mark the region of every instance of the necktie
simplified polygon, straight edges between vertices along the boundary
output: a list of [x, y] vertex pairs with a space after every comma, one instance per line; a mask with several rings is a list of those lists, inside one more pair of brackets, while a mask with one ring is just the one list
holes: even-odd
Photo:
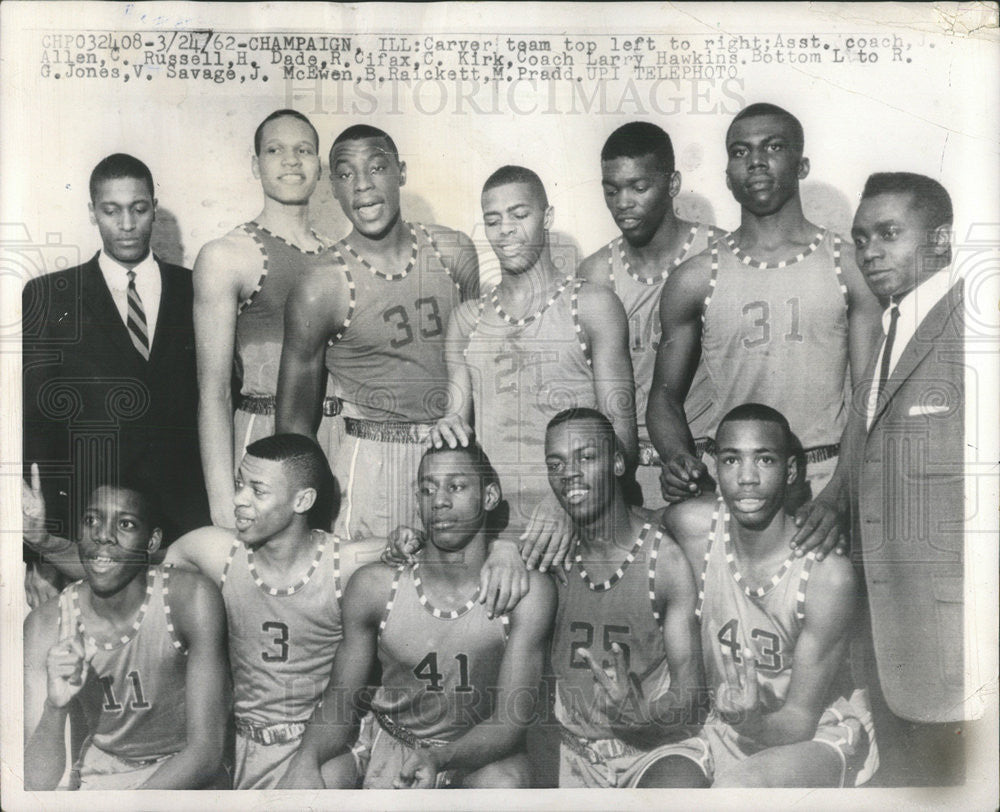
[[889, 375], [893, 346], [896, 334], [899, 311], [898, 305], [894, 303], [890, 305], [890, 322], [884, 344], [882, 357], [880, 365], [878, 385], [876, 392], [878, 397], [882, 395]]
[[127, 292], [128, 303], [127, 314], [127, 325], [132, 343], [145, 360], [149, 360], [149, 341], [147, 324], [142, 303], [135, 285], [135, 273], [133, 269], [127, 272], [129, 280]]

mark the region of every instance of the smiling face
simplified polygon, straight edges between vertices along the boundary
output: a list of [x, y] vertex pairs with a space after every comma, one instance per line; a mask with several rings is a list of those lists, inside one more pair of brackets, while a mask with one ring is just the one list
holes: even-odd
[[925, 215], [913, 206], [912, 193], [890, 192], [862, 199], [854, 219], [851, 233], [856, 249], [857, 263], [871, 290], [880, 298], [899, 297], [909, 292], [941, 266], [940, 255], [948, 246], [947, 227], [929, 228]]
[[248, 454], [243, 458], [235, 483], [234, 505], [235, 525], [238, 539], [251, 547], [259, 546], [290, 527], [296, 515], [305, 512], [311, 505], [311, 501], [303, 508], [301, 501], [304, 491], [291, 477], [285, 465], [279, 461], [262, 459]]
[[725, 422], [720, 426], [717, 436], [717, 475], [720, 492], [733, 517], [743, 526], [755, 530], [765, 529], [784, 505], [786, 488], [795, 480], [796, 464], [789, 451], [788, 440], [781, 426], [769, 421], [739, 419]]
[[390, 149], [386, 140], [380, 136], [345, 141], [334, 146], [331, 157], [331, 173], [334, 195], [356, 230], [367, 237], [376, 238], [388, 231], [400, 216], [400, 189], [406, 181], [406, 167]]
[[451, 552], [463, 549], [484, 527], [488, 513], [496, 507], [500, 500], [499, 487], [492, 481], [484, 485], [483, 478], [469, 454], [460, 449], [429, 453], [422, 459], [418, 473], [418, 504], [422, 521], [427, 530], [430, 543], [442, 551]]
[[503, 271], [516, 274], [525, 272], [536, 264], [545, 246], [547, 239], [547, 230], [551, 226], [553, 211], [551, 207], [546, 207], [531, 184], [523, 182], [512, 182], [493, 187], [483, 192], [482, 201], [486, 236], [498, 258]]
[[665, 173], [657, 156], [651, 154], [637, 157], [620, 157], [602, 162], [602, 186], [606, 204], [618, 227], [629, 242], [638, 245], [644, 245], [651, 239], [672, 207], [673, 198], [680, 190], [680, 176], [678, 172]]
[[315, 134], [306, 122], [290, 116], [282, 116], [266, 123], [261, 131], [260, 153], [252, 159], [253, 175], [260, 180], [266, 197], [285, 204], [300, 205], [306, 203], [314, 192], [320, 173], [320, 162]]
[[97, 184], [94, 196], [89, 206], [91, 221], [98, 227], [105, 253], [126, 268], [133, 268], [148, 255], [156, 208], [156, 201], [146, 181], [140, 178], [123, 177], [104, 180]]
[[727, 135], [726, 144], [728, 159], [726, 172], [727, 186], [743, 208], [758, 216], [765, 216], [777, 212], [798, 193], [799, 181], [808, 176], [809, 162], [802, 155], [802, 149], [793, 122], [784, 116], [766, 114], [741, 119], [733, 123]]
[[546, 462], [549, 483], [558, 501], [577, 524], [588, 524], [604, 515], [614, 502], [615, 480], [625, 472], [624, 457], [618, 449], [614, 433], [608, 426], [592, 418], [581, 418], [557, 424], [547, 431], [545, 444]]
[[82, 517], [81, 538], [78, 547], [78, 554], [93, 593], [102, 596], [112, 595], [122, 590], [148, 565], [148, 555], [158, 549], [162, 535], [161, 530], [151, 525], [148, 508], [142, 496], [138, 493], [126, 488], [103, 486], [93, 492]]

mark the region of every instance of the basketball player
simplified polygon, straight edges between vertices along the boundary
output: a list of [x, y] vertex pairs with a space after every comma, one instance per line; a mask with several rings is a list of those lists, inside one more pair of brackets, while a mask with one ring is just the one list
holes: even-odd
[[[681, 189], [681, 172], [675, 171], [674, 152], [669, 135], [653, 123], [632, 121], [612, 132], [601, 152], [602, 185], [606, 204], [622, 235], [583, 261], [577, 274], [588, 281], [609, 286], [623, 302], [629, 326], [629, 346], [635, 382], [639, 451], [636, 479], [641, 489], [642, 504], [648, 508], [663, 507], [659, 478], [661, 461], [651, 442], [646, 424], [646, 409], [661, 332], [659, 316], [660, 293], [667, 276], [685, 260], [702, 252], [714, 238], [714, 227], [681, 219], [674, 212], [673, 200]], [[710, 384], [703, 365], [699, 365], [683, 408], [697, 450], [706, 448], [711, 417]]]
[[[310, 229], [309, 202], [320, 175], [317, 132], [307, 118], [296, 111], [283, 108], [268, 115], [255, 131], [251, 168], [264, 193], [264, 207], [255, 219], [204, 245], [194, 266], [194, 315], [198, 359], [200, 447], [214, 525], [232, 528], [233, 475], [249, 443], [274, 432], [275, 397], [281, 348], [285, 299], [293, 283], [311, 268], [324, 266], [327, 244]], [[320, 444], [331, 457], [339, 441], [341, 422], [328, 419], [340, 408], [335, 398], [325, 398], [318, 436]], [[234, 360], [242, 391], [234, 415], [231, 382]]]
[[[82, 535], [76, 550], [85, 577], [30, 613], [24, 627], [25, 789], [54, 790], [65, 772], [67, 717], [84, 718], [86, 738], [72, 737], [73, 766], [68, 789], [200, 789], [218, 777], [229, 700], [223, 601], [217, 589], [200, 575], [148, 565], [163, 536], [149, 498], [129, 485], [102, 485], [92, 492], [82, 516]], [[35, 494], [41, 500], [41, 487], [35, 477]]]
[[[359, 570], [348, 585], [344, 602], [345, 634], [322, 705], [309, 724], [303, 743], [280, 786], [306, 788], [354, 788], [360, 780], [365, 788], [515, 787], [528, 785], [528, 768], [521, 746], [525, 727], [532, 720], [554, 609], [554, 588], [549, 578], [531, 572], [531, 589], [510, 615], [490, 619], [476, 600], [478, 573], [487, 553], [487, 516], [502, 499], [495, 470], [476, 443], [460, 448], [428, 449], [420, 464], [418, 478], [420, 512], [429, 540], [413, 565], [398, 569], [377, 562]], [[350, 749], [359, 697], [377, 659], [383, 677], [361, 726], [356, 744]]]
[[[663, 496], [671, 503], [705, 490], [707, 468], [696, 455], [683, 404], [700, 357], [711, 381], [717, 416], [744, 402], [759, 402], [783, 409], [802, 448], [812, 495], [818, 494], [836, 467], [839, 440], [846, 421], [847, 370], [859, 375], [871, 354], [878, 332], [880, 307], [856, 267], [850, 242], [807, 221], [802, 210], [798, 184], [809, 174], [801, 124], [789, 112], [770, 104], [753, 104], [737, 114], [727, 132], [727, 184], [741, 208], [741, 226], [672, 273], [662, 291], [659, 313], [665, 331], [659, 347], [646, 422], [662, 461]], [[815, 501], [803, 507], [798, 519], [808, 523], [794, 539], [797, 544], [819, 523], [815, 536], [826, 553], [840, 537], [836, 511], [827, 502]]]
[[[855, 613], [859, 586], [851, 562], [837, 555], [820, 562], [815, 552], [799, 558], [789, 552], [789, 543], [796, 531], [794, 517], [784, 510], [787, 489], [795, 481], [797, 464], [791, 430], [781, 413], [762, 404], [744, 404], [727, 413], [716, 432], [720, 501], [708, 495], [666, 509], [663, 525], [677, 538], [701, 574], [698, 609], [708, 685], [715, 704], [699, 736], [678, 746], [677, 755], [659, 765], [667, 785], [729, 787], [853, 786], [867, 780], [878, 764], [866, 692], [852, 688], [845, 663]], [[694, 764], [701, 774], [691, 781]]]
[[[432, 435], [435, 444], [455, 446], [467, 439], [474, 411], [478, 438], [498, 469], [510, 509], [509, 528], [522, 534], [524, 556], [534, 562], [539, 542], [547, 542], [552, 524], [570, 525], [547, 485], [544, 463], [544, 437], [547, 421], [566, 406], [595, 407], [610, 417], [629, 464], [634, 465], [637, 449], [632, 372], [628, 349], [628, 326], [621, 303], [610, 289], [575, 278], [574, 269], [561, 273], [559, 269], [573, 258], [553, 255], [548, 234], [554, 215], [541, 180], [532, 170], [517, 166], [503, 166], [487, 178], [482, 195], [486, 235], [499, 260], [502, 274], [500, 283], [478, 301], [463, 303], [448, 326], [448, 356], [455, 409], [439, 422]], [[568, 543], [567, 533], [550, 534]]]
[[445, 329], [452, 309], [462, 300], [478, 296], [478, 256], [469, 238], [457, 231], [403, 221], [400, 209], [400, 189], [407, 179], [406, 166], [389, 134], [368, 125], [355, 125], [340, 133], [329, 152], [333, 191], [353, 230], [335, 246], [339, 265], [304, 275], [289, 294], [283, 347], [278, 393], [277, 430], [312, 435], [318, 423], [326, 365], [344, 409], [346, 438], [332, 464], [343, 498], [335, 530], [346, 541], [376, 536], [384, 539], [398, 525], [415, 523], [413, 476], [430, 426], [443, 415], [449, 397], [443, 347]]
[[694, 612], [697, 591], [688, 563], [677, 543], [659, 530], [656, 513], [627, 505], [619, 482], [626, 465], [609, 420], [593, 409], [572, 409], [557, 414], [548, 425], [545, 450], [549, 484], [573, 521], [578, 542], [567, 584], [560, 586], [551, 660], [556, 679], [556, 717], [561, 726], [559, 787], [611, 787], [658, 786], [655, 767], [665, 743], [689, 736], [702, 684], [699, 643]]
[[362, 544], [348, 548], [322, 529], [329, 526], [333, 483], [323, 451], [311, 439], [297, 435], [276, 435], [251, 443], [237, 475], [235, 499], [235, 532], [212, 526], [187, 534], [168, 550], [166, 563], [196, 568], [221, 586], [229, 627], [229, 647], [234, 687], [236, 734], [235, 789], [266, 789], [274, 786], [297, 747], [306, 723], [329, 678], [331, 662], [342, 637], [341, 590], [358, 564], [375, 559], [380, 545]]

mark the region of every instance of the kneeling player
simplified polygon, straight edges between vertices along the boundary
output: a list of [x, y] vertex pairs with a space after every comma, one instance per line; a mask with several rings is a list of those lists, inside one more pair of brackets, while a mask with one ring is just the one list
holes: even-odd
[[[502, 498], [496, 472], [477, 444], [453, 449], [429, 449], [420, 461], [417, 499], [429, 542], [411, 566], [395, 569], [379, 562], [362, 567], [351, 580], [344, 595], [344, 635], [322, 705], [310, 720], [300, 749], [279, 787], [354, 788], [361, 779], [364, 788], [501, 787], [527, 786], [527, 762], [520, 748], [525, 728], [533, 716], [554, 609], [554, 588], [548, 579], [532, 571], [530, 590], [510, 615], [491, 619], [476, 599], [481, 567], [487, 554], [486, 520]], [[353, 748], [347, 750], [353, 735], [357, 705], [377, 657], [383, 677]]]
[[701, 757], [674, 758], [662, 765], [676, 785], [690, 785], [690, 759], [695, 758], [704, 773], [704, 780], [716, 787], [854, 786], [868, 780], [878, 763], [867, 699], [864, 690], [852, 690], [845, 665], [858, 588], [851, 562], [837, 555], [818, 562], [813, 552], [802, 558], [789, 555], [789, 542], [796, 531], [794, 520], [783, 508], [787, 488], [796, 480], [796, 466], [788, 423], [777, 410], [758, 404], [745, 404], [730, 411], [721, 421], [716, 437], [720, 501], [706, 497], [667, 508], [663, 523], [684, 546], [692, 565], [702, 570], [698, 608], [708, 684], [714, 695], [714, 707], [697, 742], [703, 749]]
[[225, 646], [225, 612], [219, 591], [201, 575], [149, 566], [149, 556], [159, 547], [162, 533], [145, 495], [128, 486], [101, 486], [94, 491], [84, 512], [78, 552], [85, 579], [69, 585], [61, 594], [31, 612], [26, 621], [24, 663], [25, 789], [55, 789], [65, 771], [67, 718], [75, 708], [81, 711], [87, 727], [86, 741], [74, 743], [70, 789], [199, 789], [215, 779], [220, 768], [228, 702], [228, 668]]
[[694, 611], [697, 592], [690, 567], [677, 543], [658, 530], [657, 514], [626, 504], [620, 480], [626, 466], [610, 420], [596, 410], [580, 408], [561, 412], [550, 421], [544, 442], [549, 483], [571, 520], [579, 543], [566, 585], [559, 589], [557, 617], [551, 655], [556, 682], [556, 715], [561, 727], [559, 787], [613, 787], [660, 786], [655, 768], [667, 743], [690, 737], [701, 690], [700, 657]]

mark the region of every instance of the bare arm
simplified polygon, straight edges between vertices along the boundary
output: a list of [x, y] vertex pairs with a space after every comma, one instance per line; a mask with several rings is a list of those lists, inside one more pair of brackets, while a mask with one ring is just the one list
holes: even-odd
[[478, 254], [474, 245], [468, 236], [462, 232], [432, 225], [427, 228], [434, 238], [450, 271], [454, 280], [459, 287], [462, 302], [479, 298], [479, 277]]
[[217, 772], [222, 760], [226, 722], [231, 700], [229, 666], [226, 648], [226, 617], [222, 596], [218, 589], [202, 576], [178, 572], [171, 579], [171, 608], [179, 636], [188, 649], [185, 686], [186, 742], [184, 748], [163, 763], [143, 785], [142, 789], [197, 789], [210, 782]]
[[49, 652], [58, 642], [59, 611], [58, 598], [54, 598], [30, 613], [24, 624], [24, 749], [25, 789], [54, 789], [65, 770], [65, 727], [70, 708], [68, 704], [58, 707], [48, 701], [48, 678], [47, 659]]
[[249, 261], [260, 265], [260, 257], [245, 257], [237, 238], [233, 236], [212, 242], [203, 247], [195, 263], [193, 274], [194, 296], [194, 322], [199, 393], [198, 424], [201, 455], [213, 524], [224, 527], [233, 527], [232, 501], [233, 497], [234, 430], [231, 385], [235, 344], [236, 321], [241, 293], [239, 265]]
[[342, 273], [333, 273], [328, 267], [302, 277], [296, 284], [286, 300], [283, 344], [277, 391], [276, 418], [276, 432], [292, 432], [314, 437], [321, 417], [322, 399], [325, 393], [325, 378], [324, 359], [327, 340], [338, 332], [347, 317], [349, 302], [346, 280]]
[[579, 289], [578, 301], [580, 322], [590, 342], [596, 399], [599, 408], [612, 422], [629, 466], [635, 466], [638, 456], [638, 442], [635, 409], [635, 389], [631, 359], [628, 348], [628, 326], [626, 314], [620, 301], [611, 290], [603, 286], [584, 284]]
[[468, 445], [473, 417], [473, 393], [471, 376], [465, 358], [465, 351], [468, 345], [468, 337], [475, 323], [478, 312], [478, 301], [464, 302], [452, 312], [446, 329], [445, 359], [449, 382], [448, 386], [452, 407], [448, 414], [438, 420], [430, 434], [431, 440], [438, 449], [446, 444], [452, 448]]
[[198, 529], [187, 533], [168, 547], [164, 559], [163, 564], [181, 569], [199, 572], [215, 584], [219, 584], [231, 549], [234, 543], [234, 532], [213, 526]]
[[709, 289], [710, 259], [702, 254], [684, 263], [669, 276], [661, 292], [659, 315], [662, 327], [662, 336], [656, 358], [646, 417], [651, 439], [663, 462], [662, 486], [664, 498], [669, 502], [674, 502], [700, 493], [699, 479], [706, 475], [705, 466], [694, 456], [694, 443], [688, 426], [684, 404], [701, 356], [702, 308]]
[[[404, 764], [401, 777], [407, 784], [416, 777], [421, 785], [430, 781], [429, 786], [433, 786], [433, 778], [438, 772], [455, 769], [470, 772], [508, 755], [520, 743], [528, 721], [532, 718], [540, 687], [544, 657], [555, 614], [556, 596], [554, 583], [547, 577], [533, 571], [530, 591], [511, 614], [510, 631], [499, 673], [493, 714], [489, 719], [477, 725], [455, 741], [438, 748], [429, 748], [413, 755], [423, 758], [413, 758]], [[420, 763], [425, 757], [426, 771], [421, 772]], [[480, 690], [489, 690], [492, 686], [475, 686]]]
[[325, 762], [346, 751], [356, 724], [361, 697], [368, 683], [369, 676], [377, 658], [378, 627], [391, 587], [393, 570], [379, 563], [360, 568], [349, 581], [342, 602], [344, 636], [334, 659], [330, 681], [306, 728], [301, 745], [291, 761], [287, 772], [278, 784], [278, 788], [324, 788], [320, 770]]
[[[814, 735], [820, 718], [829, 700], [829, 689], [837, 671], [842, 665], [856, 606], [856, 579], [852, 566], [846, 559], [835, 557], [814, 565], [806, 595], [806, 618], [794, 650], [794, 664], [788, 693], [782, 708], [770, 713], [763, 713], [759, 707], [741, 707], [732, 726], [741, 734], [766, 747], [778, 746], [808, 740]], [[757, 684], [753, 657], [744, 655], [744, 672], [740, 678]]]
[[[796, 522], [800, 529], [792, 541], [799, 555], [815, 548], [820, 560], [835, 547], [838, 554], [843, 554], [847, 545], [841, 529], [848, 513], [847, 494], [847, 479], [851, 458], [851, 449], [856, 448], [859, 436], [863, 438], [864, 422], [855, 413], [865, 401], [854, 397], [848, 401], [848, 422], [841, 439], [841, 449], [836, 469], [822, 492], [797, 511]], [[853, 247], [844, 242], [842, 253], [842, 273], [848, 292], [848, 344], [851, 379], [855, 389], [860, 385], [862, 375], [872, 362], [882, 337], [881, 305], [868, 286], [856, 265]]]

